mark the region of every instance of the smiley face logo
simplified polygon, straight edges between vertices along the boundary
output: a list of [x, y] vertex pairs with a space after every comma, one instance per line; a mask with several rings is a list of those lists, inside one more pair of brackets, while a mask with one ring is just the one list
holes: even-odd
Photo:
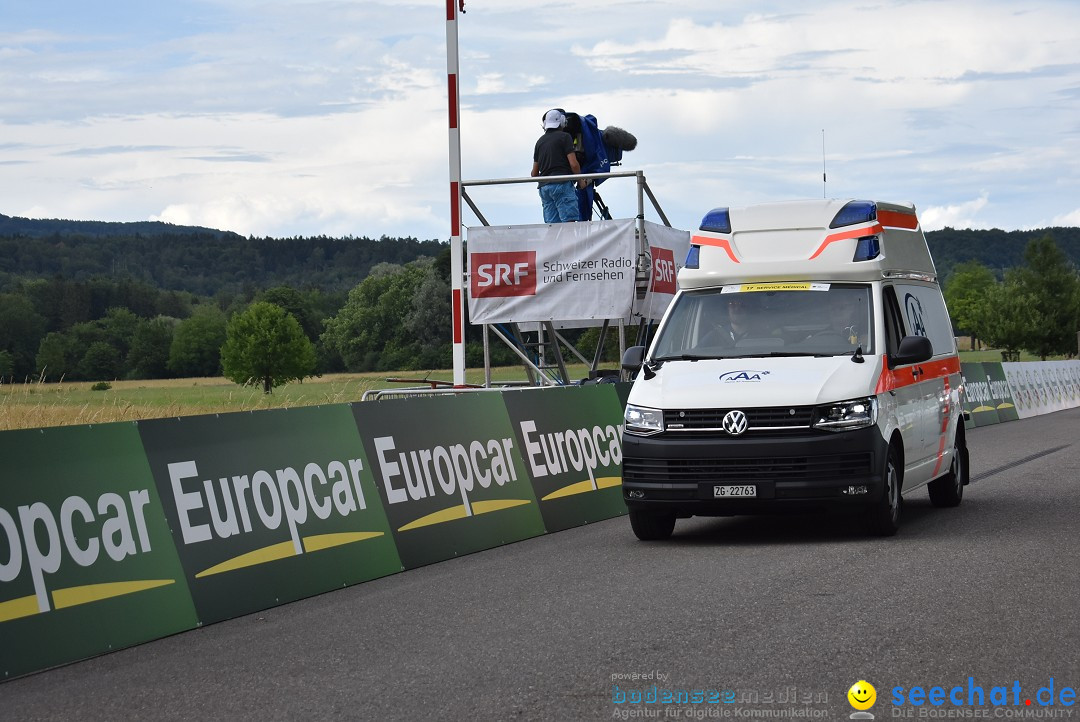
[[867, 710], [876, 702], [876, 691], [874, 687], [864, 680], [860, 680], [849, 689], [847, 695], [850, 704], [857, 710]]

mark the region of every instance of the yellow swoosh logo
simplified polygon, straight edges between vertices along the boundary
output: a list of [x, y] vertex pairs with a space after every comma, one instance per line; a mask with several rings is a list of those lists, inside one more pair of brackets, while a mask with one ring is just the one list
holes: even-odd
[[8, 621], [37, 614], [39, 610], [36, 596], [33, 595], [14, 599], [0, 603], [0, 622]]
[[[594, 491], [591, 481], [587, 480], [574, 483], [556, 490], [542, 497], [541, 501], [547, 501], [555, 499]], [[597, 490], [621, 486], [621, 477], [601, 477], [596, 480]]]
[[[432, 513], [408, 523], [398, 529], [398, 531], [406, 531], [464, 518], [467, 516], [464, 505], [458, 505]], [[496, 500], [476, 501], [471, 504], [473, 516], [502, 510], [531, 503], [528, 499], [511, 499], [507, 500]]]
[[[92, 584], [53, 590], [52, 595], [53, 604], [55, 609], [67, 608], [174, 584], [174, 579], [156, 579]], [[36, 596], [32, 595], [0, 603], [0, 623], [34, 615], [40, 613]]]
[[144, 580], [123, 582], [101, 583], [54, 590], [52, 594], [55, 607], [59, 609], [70, 607], [139, 592], [163, 586], [174, 584], [176, 580], [168, 579]]
[[[199, 578], [219, 574], [295, 556], [295, 549], [291, 540], [254, 550], [217, 564], [196, 574], [194, 578]], [[306, 553], [312, 552], [383, 536], [383, 532], [347, 532], [309, 536], [301, 539]]]

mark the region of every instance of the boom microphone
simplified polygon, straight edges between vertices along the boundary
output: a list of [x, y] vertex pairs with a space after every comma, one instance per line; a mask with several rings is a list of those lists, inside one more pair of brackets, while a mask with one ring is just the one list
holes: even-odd
[[623, 129], [613, 126], [608, 126], [602, 132], [602, 137], [603, 143], [611, 147], [626, 152], [634, 150], [637, 144], [637, 138], [629, 132]]

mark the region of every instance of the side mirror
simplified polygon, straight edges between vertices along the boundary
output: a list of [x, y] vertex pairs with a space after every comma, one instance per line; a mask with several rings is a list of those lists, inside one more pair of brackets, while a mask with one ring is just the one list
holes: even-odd
[[637, 372], [641, 368], [646, 350], [644, 346], [633, 346], [626, 349], [621, 360], [621, 366], [623, 370], [631, 372]]
[[925, 362], [933, 356], [933, 349], [930, 340], [923, 336], [906, 336], [900, 341], [898, 352], [889, 358], [889, 368], [911, 364]]

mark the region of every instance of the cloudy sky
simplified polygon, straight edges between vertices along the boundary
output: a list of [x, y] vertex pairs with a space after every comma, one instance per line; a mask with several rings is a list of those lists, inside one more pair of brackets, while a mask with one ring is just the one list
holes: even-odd
[[[620, 170], [641, 170], [673, 226], [691, 230], [711, 207], [819, 196], [913, 200], [927, 229], [944, 227], [1017, 229], [1080, 224], [1080, 4], [1074, 0], [844, 0], [837, 1], [649, 0], [468, 0], [459, 24], [463, 177], [468, 180], [527, 177], [543, 111], [556, 105], [629, 130], [640, 142]], [[13, 216], [194, 224], [271, 237], [319, 235], [449, 237], [446, 22], [444, 0], [168, 0], [0, 0], [0, 213]], [[472, 187], [468, 192], [491, 224], [518, 224], [542, 221], [534, 185]], [[635, 214], [633, 183], [613, 178], [600, 189], [616, 217]], [[464, 223], [480, 224], [466, 208]]]

